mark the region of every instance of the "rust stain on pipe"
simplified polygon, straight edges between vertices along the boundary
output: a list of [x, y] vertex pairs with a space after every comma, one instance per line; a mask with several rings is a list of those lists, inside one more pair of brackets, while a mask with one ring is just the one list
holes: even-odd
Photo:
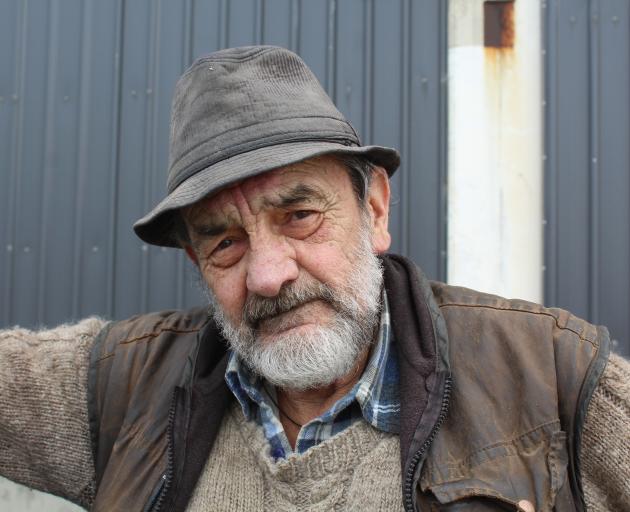
[[515, 36], [514, 23], [514, 1], [496, 0], [489, 0], [484, 2], [484, 46], [487, 48], [513, 48]]

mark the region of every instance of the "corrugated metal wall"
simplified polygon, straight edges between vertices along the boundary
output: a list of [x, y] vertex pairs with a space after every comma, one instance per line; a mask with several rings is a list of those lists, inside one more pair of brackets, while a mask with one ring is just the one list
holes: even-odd
[[0, 325], [50, 325], [96, 313], [117, 319], [145, 311], [198, 304], [200, 300], [179, 251], [144, 246], [131, 231], [131, 224], [164, 195], [167, 159], [170, 98], [177, 77], [195, 57], [222, 47], [261, 43], [284, 45], [300, 53], [367, 142], [399, 147], [403, 155], [403, 169], [393, 178], [394, 200], [392, 219], [395, 251], [410, 255], [434, 278], [445, 278], [445, 134], [446, 4], [439, 0], [229, 0], [116, 0], [10, 0], [0, 6]]
[[546, 207], [546, 303], [566, 308], [583, 317], [608, 326], [620, 353], [630, 356], [630, 29], [630, 3], [626, 0], [548, 0], [543, 10], [546, 21]]

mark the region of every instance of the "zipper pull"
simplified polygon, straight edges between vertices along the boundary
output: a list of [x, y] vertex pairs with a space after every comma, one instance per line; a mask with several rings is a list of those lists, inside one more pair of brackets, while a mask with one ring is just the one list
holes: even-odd
[[153, 511], [161, 495], [165, 485], [167, 477], [167, 475], [165, 472], [160, 478], [156, 486], [151, 494], [147, 504], [144, 509], [144, 512], [149, 512]]

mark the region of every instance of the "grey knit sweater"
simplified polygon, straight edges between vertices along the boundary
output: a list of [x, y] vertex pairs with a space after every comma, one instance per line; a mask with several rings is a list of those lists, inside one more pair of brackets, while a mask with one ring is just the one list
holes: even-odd
[[[0, 331], [0, 474], [28, 486], [58, 495], [89, 508], [95, 492], [94, 475], [87, 416], [87, 371], [91, 344], [105, 322], [91, 317], [77, 324], [36, 332], [20, 329]], [[596, 511], [630, 511], [630, 362], [612, 354], [589, 406], [581, 446], [581, 470], [587, 507]], [[345, 478], [343, 486], [338, 486], [340, 495], [326, 498], [346, 508], [351, 503], [361, 507], [361, 494], [370, 494], [351, 477], [361, 457], [372, 457], [390, 443], [397, 443], [397, 438], [370, 429], [360, 422], [305, 458], [289, 459], [286, 464], [273, 466], [262, 454], [263, 439], [254, 430], [246, 434], [253, 441], [245, 458], [265, 469], [257, 477], [263, 484], [261, 496], [278, 504], [281, 496], [289, 503], [317, 503], [317, 487], [305, 485], [297, 480], [312, 477], [313, 468], [322, 462], [308, 462], [351, 446], [357, 447], [349, 464], [344, 462], [346, 456], [340, 458], [341, 464], [334, 472], [334, 478]], [[198, 485], [189, 510], [202, 510], [208, 496], [213, 467], [209, 464]], [[256, 427], [243, 423], [233, 411], [226, 420], [220, 436], [237, 439], [235, 433]], [[399, 493], [399, 470], [391, 469], [383, 478], [397, 478], [394, 492]], [[366, 474], [366, 485], [373, 489], [370, 478], [381, 478]], [[379, 499], [389, 502], [390, 495], [385, 491]], [[229, 442], [216, 444], [228, 446]]]
[[310, 449], [302, 455], [294, 454], [285, 459], [274, 462], [269, 453], [269, 446], [260, 427], [253, 421], [246, 421], [239, 406], [235, 403], [223, 420], [221, 429], [187, 510], [191, 512], [210, 510], [214, 511], [309, 512], [327, 512], [336, 510], [377, 511], [389, 511], [403, 510], [400, 486], [401, 477], [398, 436], [379, 431], [364, 421], [358, 421], [338, 435]]

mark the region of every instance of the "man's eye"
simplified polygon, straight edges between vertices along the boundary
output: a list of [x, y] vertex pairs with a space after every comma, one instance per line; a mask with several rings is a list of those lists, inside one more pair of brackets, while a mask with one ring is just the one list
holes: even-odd
[[209, 255], [211, 264], [216, 267], [227, 268], [237, 263], [241, 258], [248, 247], [247, 240], [237, 234], [232, 237], [224, 238], [219, 240], [214, 246]]
[[233, 240], [231, 239], [224, 239], [216, 246], [215, 250], [216, 250], [220, 251], [228, 248], [233, 244]]
[[308, 210], [299, 210], [292, 213], [294, 220], [301, 220], [306, 218], [314, 214], [315, 212]]

